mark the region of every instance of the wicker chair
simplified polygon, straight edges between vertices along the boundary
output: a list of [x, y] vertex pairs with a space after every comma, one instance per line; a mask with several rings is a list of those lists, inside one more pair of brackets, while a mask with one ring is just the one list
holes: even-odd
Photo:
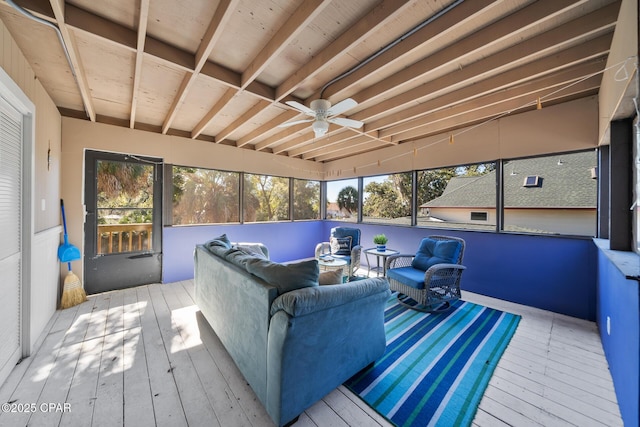
[[[349, 277], [355, 276], [356, 271], [360, 267], [361, 247], [360, 242], [361, 232], [359, 228], [341, 227], [335, 227], [331, 229], [330, 242], [322, 242], [317, 244], [315, 250], [315, 256], [317, 260], [322, 254], [330, 254], [336, 258], [344, 259], [347, 263], [346, 272]], [[349, 242], [348, 248], [340, 248], [336, 246], [336, 239], [344, 239], [347, 238]]]
[[[389, 256], [386, 263], [387, 277], [392, 291], [397, 291], [399, 302], [413, 309], [429, 312], [439, 312], [448, 310], [451, 306], [451, 302], [458, 300], [461, 296], [460, 289], [460, 281], [462, 273], [467, 267], [461, 265], [465, 247], [465, 241], [459, 238], [447, 236], [429, 236], [428, 239], [439, 241], [454, 241], [460, 244], [457, 256], [452, 263], [443, 263], [435, 264], [424, 271], [411, 266], [416, 254], [401, 254]], [[403, 295], [415, 301], [408, 303]]]

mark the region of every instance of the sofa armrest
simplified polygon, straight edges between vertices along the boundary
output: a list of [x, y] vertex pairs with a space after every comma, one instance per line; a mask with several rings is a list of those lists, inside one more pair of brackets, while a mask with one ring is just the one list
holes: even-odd
[[298, 317], [335, 307], [382, 292], [389, 293], [389, 284], [385, 278], [371, 278], [369, 279], [361, 280], [342, 285], [330, 286], [308, 287], [291, 291], [281, 295], [275, 299], [271, 307], [271, 313], [272, 317], [277, 311], [283, 311], [292, 317]]

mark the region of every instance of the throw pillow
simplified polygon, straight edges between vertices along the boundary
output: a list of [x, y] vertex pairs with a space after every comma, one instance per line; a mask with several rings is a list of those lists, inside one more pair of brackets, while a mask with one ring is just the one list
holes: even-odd
[[412, 267], [425, 271], [433, 265], [444, 263], [456, 263], [461, 249], [461, 246], [459, 242], [452, 240], [436, 240], [428, 238], [422, 239], [422, 241], [412, 263]]
[[319, 285], [329, 285], [342, 284], [343, 277], [343, 273], [342, 269], [337, 269], [339, 270], [327, 271], [321, 272], [318, 279]]
[[247, 254], [262, 258], [267, 259], [259, 244], [243, 243], [239, 243], [233, 246], [237, 249]]
[[223, 234], [210, 240], [205, 243], [204, 245], [208, 247], [215, 246], [221, 246], [227, 248], [225, 249], [229, 249], [231, 248], [231, 244], [226, 234]]
[[348, 235], [347, 237], [339, 238], [332, 237], [330, 241], [331, 249], [331, 254], [342, 255], [351, 255], [351, 249], [352, 237]]
[[269, 284], [277, 288], [279, 295], [297, 289], [318, 286], [319, 269], [317, 260], [312, 260], [286, 264], [287, 265], [276, 263], [265, 259], [255, 258], [246, 262], [246, 268], [248, 272], [262, 279]]

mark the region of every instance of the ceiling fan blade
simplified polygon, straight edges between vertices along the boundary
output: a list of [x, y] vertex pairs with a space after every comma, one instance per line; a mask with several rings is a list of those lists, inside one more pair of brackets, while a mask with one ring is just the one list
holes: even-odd
[[287, 127], [299, 124], [306, 123], [314, 121], [314, 119], [301, 119], [303, 120], [298, 120], [287, 122], [282, 123], [276, 126], [281, 127]]
[[345, 118], [338, 117], [336, 118], [330, 118], [326, 120], [330, 122], [341, 126], [342, 126], [354, 128], [360, 128], [365, 124], [361, 121]]
[[348, 98], [339, 102], [328, 109], [327, 114], [329, 116], [337, 115], [342, 113], [358, 105], [356, 101], [350, 98]]
[[308, 115], [316, 117], [315, 116], [315, 111], [296, 101], [286, 101], [286, 104]]

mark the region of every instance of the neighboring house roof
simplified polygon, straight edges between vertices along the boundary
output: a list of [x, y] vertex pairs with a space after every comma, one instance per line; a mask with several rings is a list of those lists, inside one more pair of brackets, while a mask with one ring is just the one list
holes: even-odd
[[[596, 157], [592, 151], [566, 155], [548, 156], [504, 162], [504, 203], [506, 208], [596, 208], [597, 196], [597, 180], [591, 177], [591, 169], [596, 166]], [[465, 176], [452, 178], [441, 196], [421, 205], [420, 208], [443, 207], [454, 207], [495, 208], [495, 170], [482, 176], [470, 177]], [[540, 176], [540, 185], [533, 187], [527, 187], [523, 185], [527, 176]]]

